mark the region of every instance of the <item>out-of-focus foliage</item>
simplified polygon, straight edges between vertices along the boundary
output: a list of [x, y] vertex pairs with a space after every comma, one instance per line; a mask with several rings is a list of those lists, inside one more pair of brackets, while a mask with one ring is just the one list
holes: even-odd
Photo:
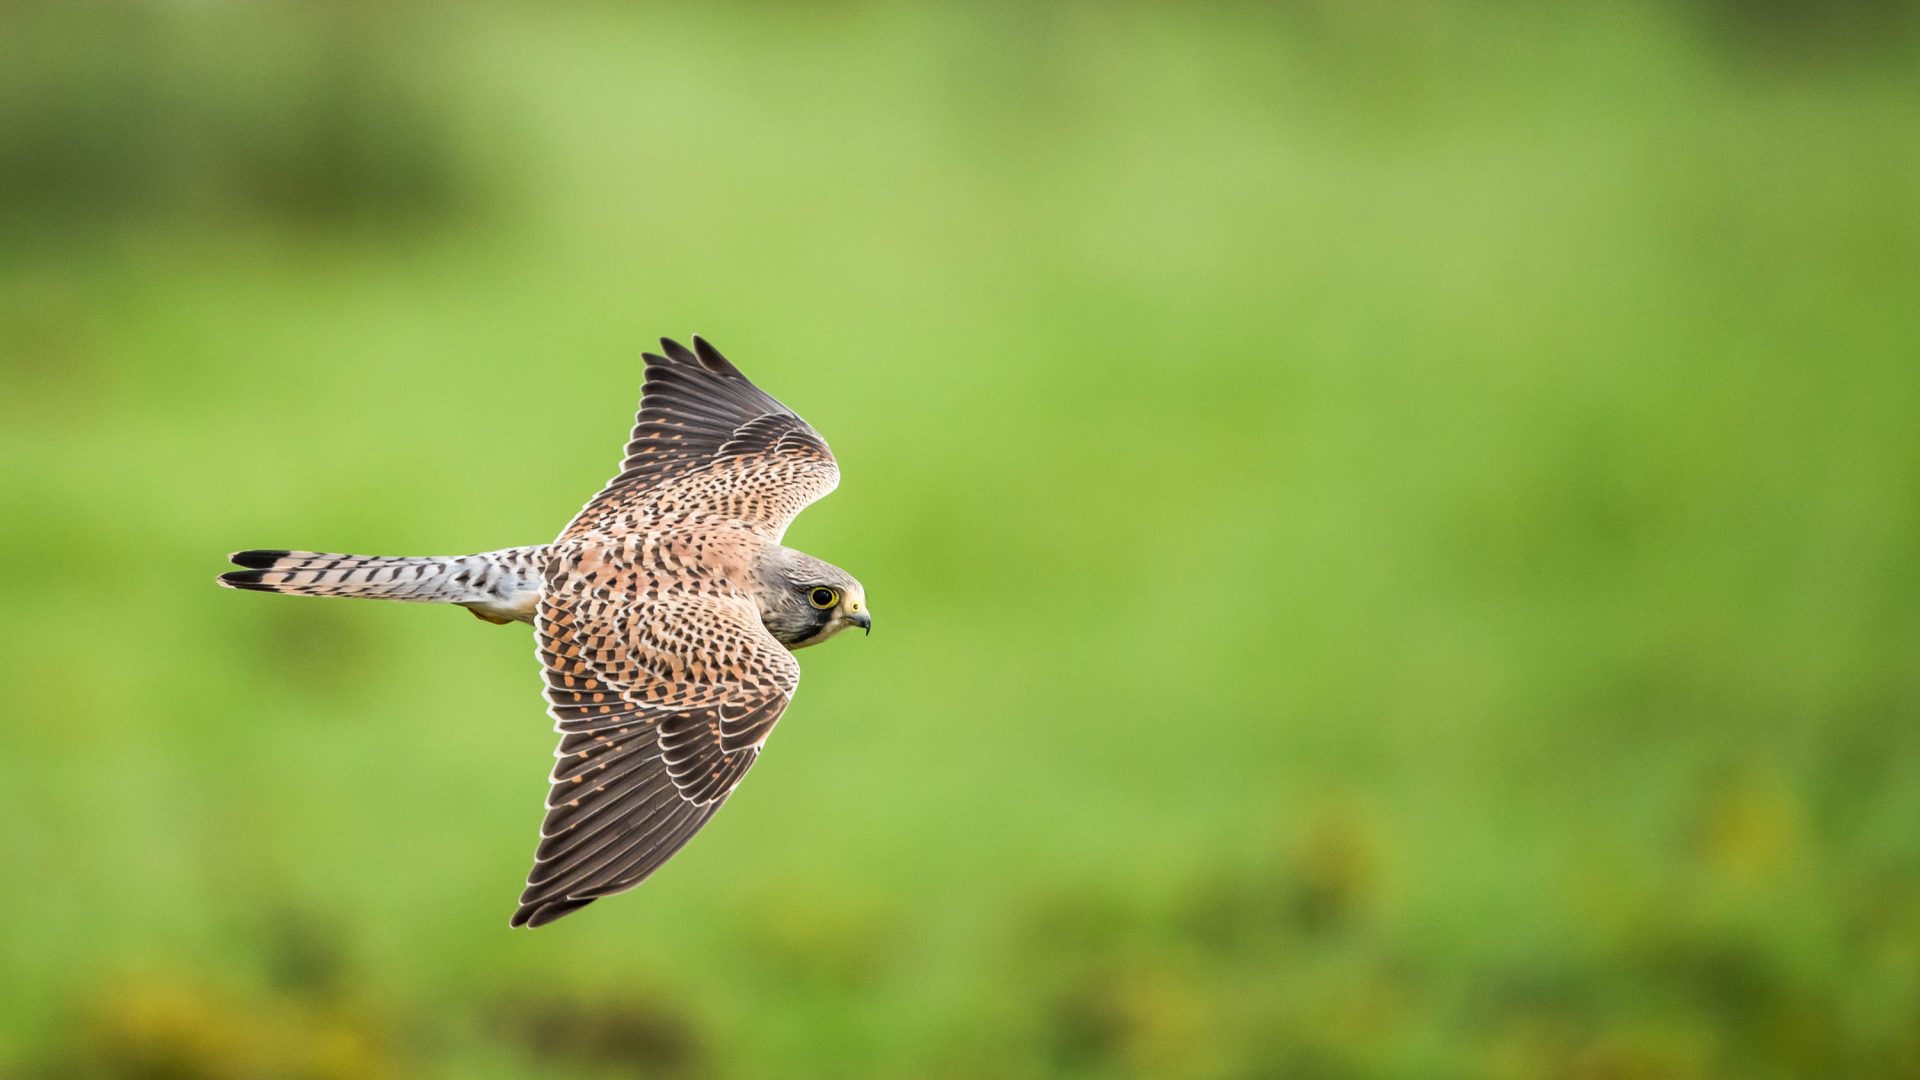
[[[0, 1073], [33, 1077], [544, 1076], [1815, 1077], [1920, 1075], [1920, 56], [1912, 12], [1894, 3], [1435, 5], [334, 5], [12, 2], [0, 16], [0, 688], [0, 859], [10, 883], [0, 967]], [[212, 587], [224, 551], [260, 545], [394, 553], [473, 551], [548, 538], [613, 469], [650, 337], [701, 331], [829, 436], [847, 479], [789, 538], [863, 578], [877, 632], [808, 652], [806, 685], [755, 774], [716, 822], [646, 887], [531, 934], [504, 926], [533, 844], [550, 743], [527, 633], [440, 610], [237, 595]]]

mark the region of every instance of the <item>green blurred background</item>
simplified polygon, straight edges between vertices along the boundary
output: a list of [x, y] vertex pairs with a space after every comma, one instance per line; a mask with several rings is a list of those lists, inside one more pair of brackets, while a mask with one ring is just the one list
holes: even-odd
[[[1920, 1077], [1920, 19], [1896, 2], [1111, 4], [10, 3], [0, 17], [0, 687], [0, 867], [0, 1074], [29, 1077], [1795, 1077]], [[651, 339], [700, 331], [832, 440], [846, 478], [788, 537], [866, 581], [878, 632], [808, 652], [806, 684], [753, 777], [711, 827], [644, 888], [531, 934], [505, 926], [531, 853], [552, 744], [528, 634], [448, 610], [231, 594], [211, 580], [236, 547], [449, 554], [547, 540], [614, 469]]]

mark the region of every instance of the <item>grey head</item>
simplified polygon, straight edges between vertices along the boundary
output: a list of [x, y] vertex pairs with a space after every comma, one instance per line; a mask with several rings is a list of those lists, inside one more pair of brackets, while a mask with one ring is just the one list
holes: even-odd
[[817, 644], [852, 625], [870, 633], [871, 622], [863, 587], [846, 571], [804, 553], [771, 544], [762, 553], [755, 567], [756, 596], [764, 625], [772, 635], [791, 651]]

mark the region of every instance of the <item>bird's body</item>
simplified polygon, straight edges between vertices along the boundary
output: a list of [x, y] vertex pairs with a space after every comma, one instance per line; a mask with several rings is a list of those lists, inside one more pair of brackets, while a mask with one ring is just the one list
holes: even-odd
[[458, 604], [490, 622], [533, 622], [545, 676], [547, 702], [561, 736], [540, 847], [513, 924], [539, 926], [596, 899], [638, 885], [710, 818], [752, 764], [798, 683], [799, 667], [790, 650], [819, 643], [849, 626], [871, 627], [862, 586], [842, 570], [779, 544], [794, 515], [837, 485], [838, 469], [824, 441], [795, 414], [752, 385], [710, 345], [696, 337], [694, 351], [663, 340], [664, 356], [649, 354], [640, 413], [620, 472], [550, 544], [455, 557], [395, 558], [278, 551], [240, 551], [224, 585], [264, 591]]

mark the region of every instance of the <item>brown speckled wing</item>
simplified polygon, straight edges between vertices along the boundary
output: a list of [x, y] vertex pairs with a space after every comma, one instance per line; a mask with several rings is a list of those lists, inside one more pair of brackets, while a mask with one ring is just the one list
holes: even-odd
[[838, 485], [838, 468], [826, 443], [805, 421], [754, 385], [707, 341], [695, 336], [692, 351], [669, 339], [662, 339], [662, 354], [645, 354], [646, 370], [639, 413], [619, 472], [570, 524], [561, 538], [617, 533], [693, 516], [736, 522], [776, 541], [799, 512]]
[[[661, 865], [709, 820], [751, 766], [798, 683], [798, 663], [762, 626], [755, 603], [720, 577], [669, 589], [650, 583], [646, 565], [654, 560], [672, 561], [672, 548], [708, 541], [671, 534], [648, 545], [557, 544], [535, 622], [550, 711], [561, 734], [540, 845], [512, 925], [540, 926], [603, 896], [631, 889]], [[718, 565], [727, 565], [727, 552], [714, 552]]]

